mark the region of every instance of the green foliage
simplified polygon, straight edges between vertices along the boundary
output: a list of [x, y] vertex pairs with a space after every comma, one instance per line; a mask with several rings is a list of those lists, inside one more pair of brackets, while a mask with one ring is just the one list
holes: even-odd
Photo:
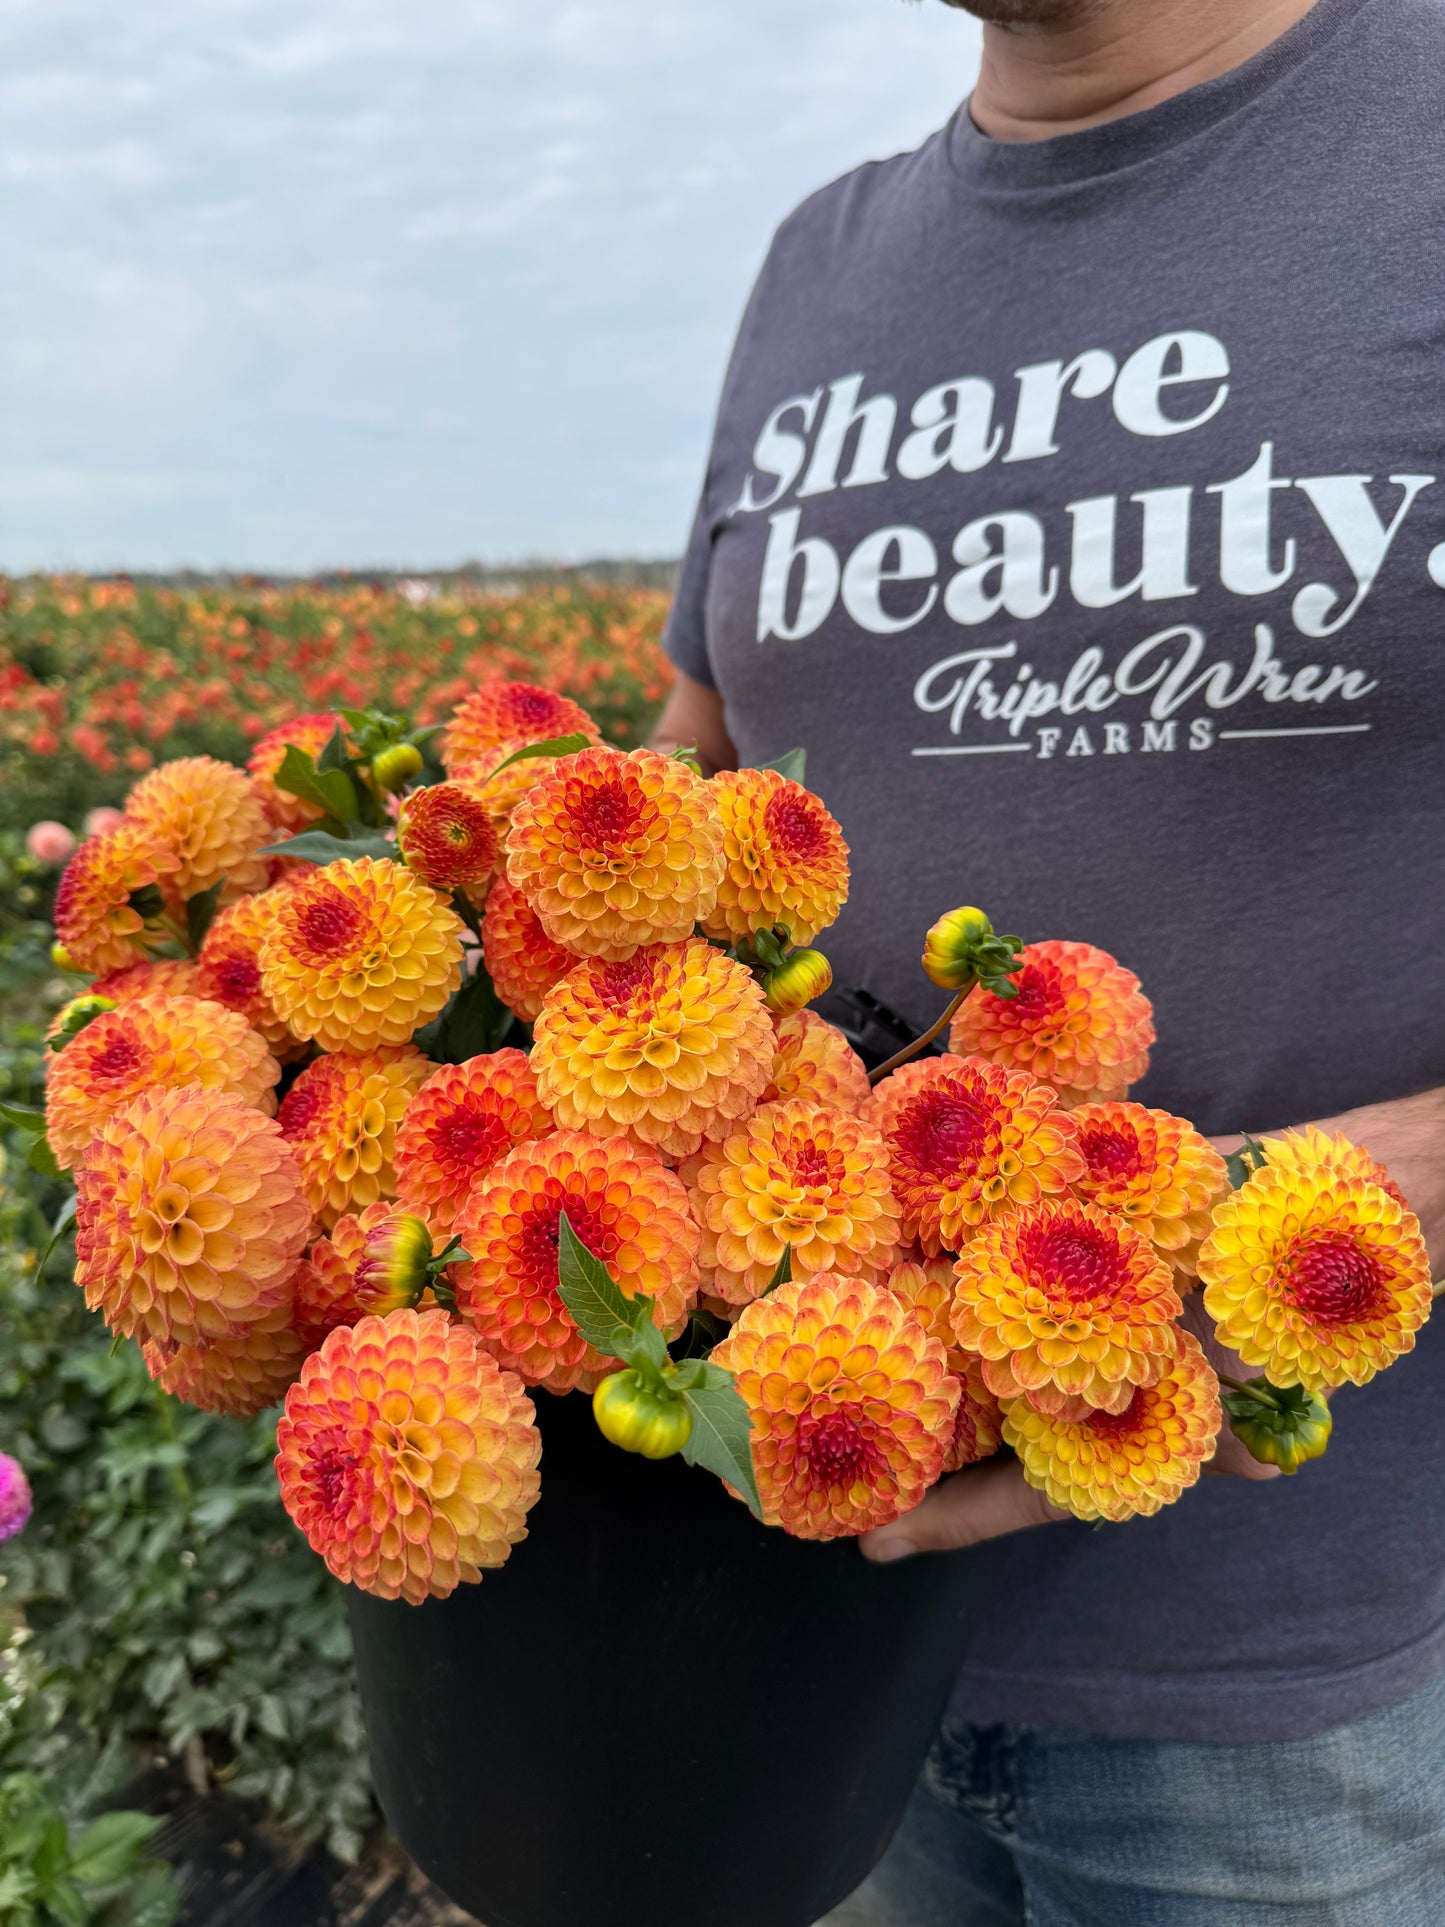
[[143, 1813], [107, 1811], [84, 1826], [69, 1820], [36, 1776], [14, 1773], [0, 1780], [0, 1927], [170, 1927], [179, 1910], [179, 1896], [171, 1870], [151, 1857], [146, 1849], [161, 1822]]

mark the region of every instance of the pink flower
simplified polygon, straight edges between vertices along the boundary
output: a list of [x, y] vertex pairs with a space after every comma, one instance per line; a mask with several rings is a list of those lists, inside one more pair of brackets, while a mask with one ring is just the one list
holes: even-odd
[[33, 824], [26, 833], [26, 846], [31, 856], [41, 863], [56, 867], [64, 866], [75, 851], [76, 838], [67, 826], [55, 820], [42, 820]]
[[32, 1509], [32, 1495], [26, 1475], [18, 1462], [4, 1453], [0, 1453], [0, 1543], [13, 1538], [21, 1532], [30, 1518]]
[[98, 806], [87, 813], [83, 820], [83, 833], [86, 838], [104, 834], [118, 826], [123, 819], [123, 811], [110, 806]]

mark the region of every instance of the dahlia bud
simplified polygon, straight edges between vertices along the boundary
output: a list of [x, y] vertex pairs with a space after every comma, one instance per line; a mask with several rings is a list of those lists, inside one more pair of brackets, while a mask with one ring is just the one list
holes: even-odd
[[65, 1045], [97, 1017], [117, 1007], [114, 999], [88, 991], [70, 1000], [58, 1014], [49, 1039], [51, 1051], [64, 1050]]
[[824, 994], [832, 985], [832, 970], [827, 958], [815, 949], [795, 949], [763, 979], [763, 988], [768, 1007], [776, 1017], [785, 1017], [802, 1009]]
[[423, 768], [423, 757], [414, 744], [400, 742], [379, 752], [372, 761], [372, 773], [379, 787], [385, 791], [392, 792], [399, 790]]
[[427, 1226], [419, 1217], [399, 1212], [368, 1232], [355, 1268], [355, 1302], [362, 1312], [383, 1317], [396, 1310], [415, 1308], [429, 1283], [429, 1268], [432, 1258], [432, 1240]]
[[57, 970], [74, 974], [82, 974], [80, 967], [63, 944], [57, 941], [52, 944], [50, 951], [50, 960]]
[[599, 1428], [608, 1441], [624, 1450], [658, 1461], [681, 1452], [691, 1437], [694, 1423], [689, 1408], [675, 1392], [648, 1385], [636, 1370], [629, 1369], [611, 1375], [598, 1386], [593, 1398], [593, 1410]]
[[947, 913], [932, 926], [926, 937], [922, 961], [924, 971], [933, 983], [944, 990], [958, 990], [979, 973], [975, 967], [975, 946], [993, 935], [992, 921], [980, 910], [973, 907], [963, 907]]
[[1279, 1389], [1263, 1378], [1247, 1381], [1240, 1392], [1224, 1392], [1222, 1400], [1233, 1431], [1256, 1461], [1278, 1466], [1284, 1474], [1293, 1476], [1304, 1462], [1322, 1457], [1328, 1446], [1332, 1430], [1332, 1413], [1324, 1398], [1299, 1386]]

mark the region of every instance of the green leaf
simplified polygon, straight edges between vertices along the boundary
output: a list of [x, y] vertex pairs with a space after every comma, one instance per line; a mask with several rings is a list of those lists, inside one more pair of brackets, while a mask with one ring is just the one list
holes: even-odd
[[118, 1882], [137, 1869], [137, 1863], [144, 1858], [143, 1851], [162, 1823], [156, 1817], [133, 1811], [104, 1813], [86, 1828], [75, 1848], [71, 1870], [75, 1879], [86, 1885], [101, 1886]]
[[496, 767], [484, 781], [488, 780], [520, 761], [541, 757], [561, 757], [575, 753], [589, 746], [589, 738], [579, 733], [541, 741], [527, 746], [514, 753]]
[[198, 951], [209, 929], [217, 911], [226, 880], [223, 875], [211, 888], [186, 900], [186, 915], [187, 931], [192, 951]]
[[147, 884], [131, 892], [127, 900], [129, 906], [147, 922], [154, 920], [163, 914], [165, 907], [164, 897], [158, 885]]
[[436, 1064], [458, 1064], [499, 1049], [514, 1023], [511, 1011], [501, 1002], [482, 963], [478, 960], [473, 976], [462, 984], [436, 1019], [417, 1033], [413, 1040], [416, 1047]]
[[53, 1179], [60, 1179], [62, 1175], [61, 1168], [47, 1140], [43, 1137], [38, 1137], [32, 1144], [29, 1151], [27, 1161], [30, 1167], [42, 1176]]
[[[652, 1318], [647, 1316], [634, 1327], [630, 1337], [616, 1353], [629, 1366], [639, 1370], [648, 1378], [653, 1373], [660, 1375], [669, 1361], [665, 1337]], [[639, 1300], [634, 1299], [630, 1304], [638, 1304]]]
[[44, 1108], [0, 1102], [0, 1119], [19, 1129], [36, 1134], [43, 1134], [46, 1122]]
[[752, 1425], [749, 1411], [737, 1390], [734, 1375], [709, 1361], [703, 1367], [704, 1383], [682, 1394], [693, 1418], [693, 1432], [682, 1453], [687, 1462], [713, 1472], [742, 1493], [755, 1515], [761, 1518], [761, 1506], [751, 1452]]
[[776, 1291], [783, 1285], [792, 1282], [792, 1245], [786, 1244], [772, 1279], [762, 1296], [767, 1297]]
[[318, 774], [332, 770], [350, 774], [350, 760], [344, 731], [339, 726], [333, 732], [317, 758], [315, 766]]
[[35, 1274], [36, 1280], [43, 1279], [48, 1262], [58, 1243], [75, 1219], [79, 1197], [73, 1192], [61, 1209], [51, 1229], [51, 1235], [37, 1265]]
[[289, 856], [324, 865], [340, 860], [354, 860], [364, 857], [399, 860], [396, 843], [379, 835], [368, 835], [340, 838], [318, 828], [301, 833], [286, 841], [263, 848], [258, 854]]
[[343, 823], [359, 820], [360, 813], [355, 786], [344, 769], [320, 770], [307, 753], [292, 744], [287, 746], [281, 763], [273, 779], [277, 787], [319, 807]]
[[806, 752], [805, 748], [795, 748], [773, 761], [760, 766], [764, 770], [777, 772], [787, 779], [801, 785], [805, 784]]
[[643, 1295], [629, 1301], [612, 1279], [605, 1266], [579, 1241], [564, 1210], [560, 1215], [558, 1231], [559, 1295], [585, 1340], [606, 1356], [620, 1356], [643, 1321], [651, 1322], [651, 1302]]

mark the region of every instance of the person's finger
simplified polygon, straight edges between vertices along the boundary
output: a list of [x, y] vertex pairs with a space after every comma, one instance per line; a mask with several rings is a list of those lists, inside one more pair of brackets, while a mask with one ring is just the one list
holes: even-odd
[[888, 1563], [917, 1553], [955, 1549], [1026, 1528], [1068, 1517], [1026, 1482], [1016, 1460], [995, 1460], [966, 1470], [936, 1486], [914, 1510], [893, 1523], [864, 1535], [860, 1543], [864, 1555], [875, 1562]]
[[[1251, 1368], [1232, 1350], [1221, 1343], [1203, 1306], [1202, 1293], [1196, 1290], [1185, 1299], [1182, 1322], [1199, 1340], [1209, 1362], [1215, 1370], [1243, 1381], [1257, 1375], [1256, 1368]], [[1215, 1453], [1204, 1469], [1210, 1474], [1238, 1477], [1254, 1481], [1267, 1481], [1281, 1476], [1280, 1468], [1257, 1461], [1233, 1432], [1225, 1414]]]

